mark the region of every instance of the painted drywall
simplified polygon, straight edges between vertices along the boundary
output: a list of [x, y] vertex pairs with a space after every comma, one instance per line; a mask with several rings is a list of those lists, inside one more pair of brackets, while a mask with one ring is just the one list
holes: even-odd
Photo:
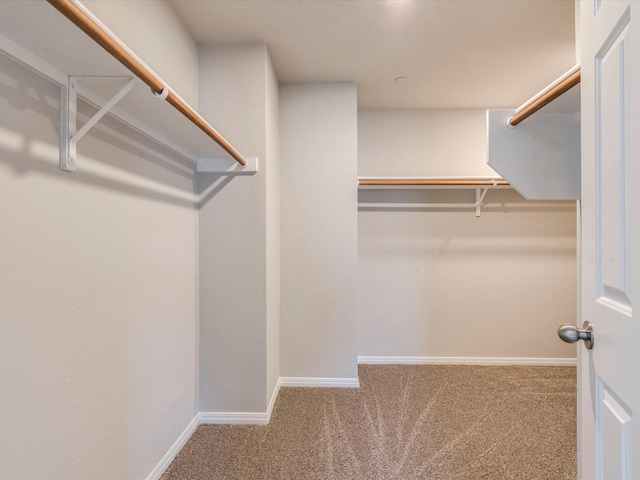
[[485, 110], [361, 110], [358, 116], [358, 175], [363, 176], [474, 176], [495, 175], [494, 171], [485, 163], [486, 151], [486, 143]]
[[266, 67], [266, 157], [267, 161], [264, 166], [266, 170], [266, 239], [267, 291], [267, 401], [269, 401], [276, 390], [280, 374], [280, 347], [279, 343], [281, 306], [280, 271], [281, 254], [280, 249], [280, 207], [279, 122], [279, 84], [267, 50], [265, 58]]
[[[497, 190], [488, 192], [481, 218], [476, 218], [471, 210], [435, 210], [359, 209], [359, 356], [567, 358], [575, 358], [575, 348], [559, 341], [556, 334], [557, 326], [576, 319], [576, 215], [574, 202], [527, 202], [512, 190]], [[484, 163], [484, 111], [360, 111], [358, 118], [359, 176], [392, 176], [491, 175], [491, 170]], [[459, 192], [424, 190], [383, 191], [361, 190], [360, 202], [474, 202], [474, 191]]]
[[179, 95], [192, 106], [196, 107], [198, 103], [198, 47], [191, 35], [181, 22], [169, 2], [165, 0], [150, 0], [133, 2], [129, 0], [83, 0], [83, 4], [96, 16]]
[[280, 90], [281, 226], [282, 259], [281, 264], [281, 304], [280, 368], [282, 377], [357, 378], [357, 212], [356, 208], [357, 192], [355, 186], [357, 170], [357, 109], [356, 86], [352, 84], [282, 84]]
[[[0, 277], [0, 479], [122, 479], [147, 477], [196, 415], [197, 238], [193, 167], [150, 140], [107, 116], [78, 143], [78, 171], [72, 175], [58, 170], [59, 145], [58, 134], [60, 89], [15, 62], [0, 57]], [[81, 103], [79, 120], [84, 122], [92, 109]]]
[[200, 201], [200, 410], [204, 412], [266, 412], [269, 400], [267, 374], [269, 368], [277, 370], [273, 350], [278, 346], [273, 340], [278, 328], [277, 314], [278, 290], [277, 257], [267, 259], [267, 253], [272, 254], [278, 250], [278, 217], [269, 215], [277, 208], [277, 157], [273, 161], [273, 173], [271, 155], [277, 154], [274, 105], [276, 92], [266, 45], [205, 46], [201, 48], [199, 98], [199, 111], [206, 118], [216, 118], [227, 139], [246, 157], [259, 157], [259, 172], [254, 175], [231, 177], [214, 174], [198, 174]]

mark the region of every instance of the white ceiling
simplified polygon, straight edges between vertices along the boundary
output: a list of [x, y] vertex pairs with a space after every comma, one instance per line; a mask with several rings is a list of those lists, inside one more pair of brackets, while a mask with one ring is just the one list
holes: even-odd
[[[206, 0], [172, 0], [175, 9], [199, 44], [266, 43], [280, 82], [315, 82], [354, 81], [358, 83], [359, 108], [515, 108], [575, 64], [574, 41], [574, 0]], [[396, 77], [407, 77], [405, 82], [395, 82]]]

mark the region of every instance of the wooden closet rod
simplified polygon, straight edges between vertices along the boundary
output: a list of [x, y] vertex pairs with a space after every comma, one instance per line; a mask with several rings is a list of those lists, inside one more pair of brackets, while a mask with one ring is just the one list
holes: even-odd
[[507, 121], [510, 126], [515, 126], [575, 86], [580, 83], [580, 69], [579, 69], [547, 91], [534, 98], [528, 103], [518, 109], [519, 111]]
[[429, 180], [411, 180], [359, 179], [357, 183], [361, 186], [507, 186], [510, 184], [505, 180], [441, 180], [437, 179]]
[[[150, 87], [152, 91], [159, 95], [167, 88], [164, 83], [128, 52], [126, 48], [122, 45], [107, 32], [103, 28], [84, 8], [73, 0], [47, 0], [50, 4], [77, 26], [123, 65]], [[241, 165], [245, 166], [247, 162], [237, 150], [231, 145], [209, 124], [194, 110], [170, 89], [166, 98], [167, 102], [175, 108], [217, 143]]]

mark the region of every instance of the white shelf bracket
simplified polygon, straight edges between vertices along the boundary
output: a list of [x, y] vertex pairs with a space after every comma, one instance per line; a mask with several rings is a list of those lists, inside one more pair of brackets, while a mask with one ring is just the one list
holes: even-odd
[[[89, 78], [85, 76], [69, 76], [67, 86], [62, 86], [61, 103], [61, 119], [60, 126], [61, 130], [60, 169], [67, 172], [72, 172], [76, 171], [77, 165], [76, 153], [78, 141], [131, 90], [136, 86], [139, 81], [137, 77], [125, 77], [123, 78], [130, 78], [126, 85], [117, 93], [84, 124], [83, 127], [76, 131], [77, 113], [77, 84], [79, 80]], [[121, 80], [123, 77], [99, 77], [101, 78], [116, 79]]]
[[483, 205], [484, 199], [490, 187], [483, 188], [475, 188], [475, 216], [480, 218], [481, 214], [481, 209]]

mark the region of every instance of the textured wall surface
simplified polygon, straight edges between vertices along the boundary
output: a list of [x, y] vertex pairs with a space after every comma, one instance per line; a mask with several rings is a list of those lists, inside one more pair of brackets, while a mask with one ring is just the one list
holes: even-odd
[[265, 57], [266, 67], [266, 161], [265, 165], [266, 171], [266, 244], [267, 268], [267, 401], [271, 399], [280, 375], [280, 345], [279, 341], [280, 331], [281, 297], [280, 282], [281, 278], [280, 265], [281, 261], [280, 178], [279, 139], [279, 84], [269, 56]]
[[355, 378], [357, 374], [356, 350], [357, 346], [357, 215], [356, 211], [357, 133], [356, 88], [354, 84], [282, 84], [280, 94], [282, 237], [282, 280], [281, 353], [281, 375], [285, 377], [322, 377]]
[[201, 47], [199, 110], [206, 119], [219, 119], [219, 124], [227, 139], [246, 157], [258, 157], [262, 165], [255, 175], [231, 177], [208, 173], [198, 174], [200, 202], [200, 410], [206, 412], [265, 412], [267, 407], [267, 300], [266, 195], [268, 170], [266, 120], [267, 110], [266, 99], [267, 52], [264, 44]]
[[[0, 397], [0, 478], [48, 478], [81, 479], [146, 478], [196, 415], [197, 243], [193, 167], [150, 140], [107, 116], [78, 143], [78, 171], [72, 175], [58, 170], [59, 145], [58, 134], [60, 88], [0, 55]], [[79, 120], [84, 121], [94, 110], [81, 104]]]
[[[359, 356], [374, 356], [574, 358], [576, 348], [557, 340], [556, 329], [562, 323], [573, 323], [576, 317], [576, 202], [528, 202], [511, 190], [497, 190], [487, 193], [481, 218], [476, 218], [472, 210], [433, 210], [361, 209], [359, 213]], [[372, 111], [359, 112], [359, 176], [424, 176], [491, 175], [492, 171], [485, 163], [484, 111]], [[360, 201], [379, 203], [475, 202], [474, 191], [412, 190], [360, 190]]]

